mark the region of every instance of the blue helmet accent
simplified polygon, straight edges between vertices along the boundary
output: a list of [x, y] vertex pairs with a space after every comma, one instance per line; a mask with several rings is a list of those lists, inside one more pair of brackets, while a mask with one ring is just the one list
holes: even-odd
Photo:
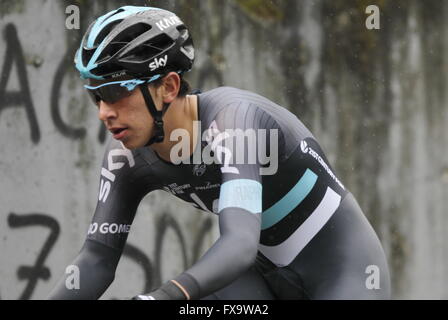
[[152, 82], [160, 78], [162, 76], [159, 74], [157, 75], [155, 75], [148, 80], [148, 83]]
[[90, 61], [88, 66], [87, 67], [83, 65], [82, 58], [82, 44], [76, 55], [76, 67], [80, 73], [81, 78], [84, 79], [92, 78], [93, 79], [102, 80], [103, 78], [104, 77], [97, 76], [91, 73], [92, 68], [93, 70], [97, 65], [95, 64], [91, 64], [92, 60]]
[[[98, 18], [91, 31], [87, 40], [87, 47], [93, 49], [95, 40], [99, 34], [106, 26], [115, 21], [122, 19], [132, 14], [152, 9], [159, 10], [158, 8], [146, 7], [125, 6], [115, 10], [114, 10]], [[87, 66], [84, 66], [82, 60], [82, 50], [83, 45], [82, 42], [78, 53], [76, 66], [81, 75], [81, 78], [85, 79], [90, 78], [101, 80], [105, 78], [91, 74], [91, 70], [97, 67], [96, 60], [102, 52], [104, 40], [98, 47], [94, 53]], [[116, 15], [120, 10], [125, 10], [117, 14]]]
[[119, 84], [122, 88], [123, 87], [127, 88], [129, 92], [130, 91], [134, 90], [136, 86], [137, 86], [144, 83], [150, 83], [160, 78], [161, 76], [160, 74], [152, 77], [148, 80], [134, 79], [129, 80], [125, 80], [109, 82], [96, 86], [84, 85], [85, 88], [91, 90], [99, 89], [100, 88], [106, 86]]
[[150, 81], [141, 80], [137, 79], [132, 79], [130, 80], [125, 80], [119, 81], [109, 82], [96, 86], [94, 86], [84, 85], [85, 88], [90, 90], [94, 90], [98, 89], [102, 87], [119, 84], [121, 87], [125, 87], [130, 91], [134, 90], [136, 86]]
[[[96, 38], [100, 32], [103, 26], [102, 25], [105, 20], [109, 17], [113, 15], [119, 10], [114, 10], [98, 18], [93, 27], [92, 28], [91, 32], [89, 35], [87, 43], [87, 47], [92, 49], [94, 45], [94, 42]], [[108, 24], [107, 22], [106, 25]]]
[[136, 86], [141, 84], [145, 83], [145, 81], [136, 79], [134, 79], [130, 81], [125, 81], [120, 84], [121, 87], [126, 87], [127, 90], [130, 91], [134, 90]]

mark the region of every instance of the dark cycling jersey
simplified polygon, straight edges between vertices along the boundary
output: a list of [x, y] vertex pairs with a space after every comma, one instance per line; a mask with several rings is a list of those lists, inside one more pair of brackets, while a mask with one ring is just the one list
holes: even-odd
[[[195, 134], [199, 142], [192, 156], [177, 164], [164, 161], [150, 147], [130, 151], [117, 141], [110, 142], [106, 151], [101, 172], [99, 200], [84, 246], [74, 263], [87, 275], [80, 290], [67, 290], [62, 280], [49, 296], [53, 298], [99, 298], [112, 280], [138, 206], [144, 196], [154, 190], [164, 190], [200, 209], [219, 216], [220, 238], [179, 280], [194, 299], [261, 299], [308, 298], [312, 299], [389, 298], [390, 290], [388, 267], [380, 242], [352, 195], [336, 176], [319, 144], [310, 132], [294, 114], [257, 94], [229, 87], [222, 87], [198, 95], [198, 114], [200, 127]], [[366, 285], [367, 270], [373, 266], [379, 273], [379, 285], [373, 288]]]

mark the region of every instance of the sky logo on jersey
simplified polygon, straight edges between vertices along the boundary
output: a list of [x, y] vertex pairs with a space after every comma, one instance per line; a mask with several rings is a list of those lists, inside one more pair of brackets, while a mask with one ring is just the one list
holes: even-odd
[[315, 150], [311, 148], [305, 140], [300, 141], [300, 146], [301, 150], [304, 154], [308, 154], [312, 156], [325, 170], [336, 183], [344, 190], [346, 190], [344, 186], [335, 175], [330, 168], [325, 162], [322, 158]]
[[127, 160], [128, 164], [131, 168], [135, 165], [135, 161], [132, 153], [128, 148], [127, 150], [121, 142], [123, 149], [115, 149], [111, 150], [108, 154], [108, 167], [107, 169], [103, 167], [101, 170], [101, 175], [99, 196], [98, 199], [104, 203], [105, 203], [111, 190], [112, 184], [115, 180], [116, 176], [111, 172], [121, 169], [126, 163], [122, 161], [116, 161], [117, 157]]
[[166, 54], [164, 57], [160, 58], [153, 59], [155, 60], [149, 64], [150, 71], [154, 71], [160, 68], [161, 67], [165, 67], [167, 64], [168, 57]]

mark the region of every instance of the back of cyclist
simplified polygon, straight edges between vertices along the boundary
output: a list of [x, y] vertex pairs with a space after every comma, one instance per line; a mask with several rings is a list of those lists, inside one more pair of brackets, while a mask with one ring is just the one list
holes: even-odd
[[[182, 73], [191, 69], [194, 58], [193, 44], [187, 29], [178, 17], [168, 11], [143, 7], [123, 7], [98, 18], [87, 31], [76, 57], [77, 68], [88, 83], [86, 87], [99, 109], [99, 117], [115, 137], [108, 145], [103, 162], [99, 199], [86, 241], [75, 262], [81, 273], [80, 290], [67, 290], [62, 278], [49, 297], [57, 299], [98, 299], [112, 281], [139, 203], [144, 196], [154, 190], [165, 190], [202, 210], [219, 215], [220, 238], [192, 267], [152, 292], [137, 297], [141, 299], [389, 299], [390, 283], [387, 263], [380, 242], [353, 196], [336, 176], [316, 139], [296, 116], [260, 95], [230, 87], [223, 87], [201, 93], [187, 95], [188, 87], [182, 77]], [[366, 284], [367, 272], [373, 266], [378, 273], [378, 285], [372, 287]]]

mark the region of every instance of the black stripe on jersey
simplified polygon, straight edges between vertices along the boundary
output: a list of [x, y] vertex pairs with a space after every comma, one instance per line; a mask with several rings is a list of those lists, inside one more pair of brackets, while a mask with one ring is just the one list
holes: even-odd
[[274, 205], [284, 197], [297, 183], [305, 173], [307, 169], [306, 167], [297, 167], [294, 171], [290, 170], [285, 166], [279, 166], [278, 171], [276, 175], [270, 175], [262, 176], [263, 194], [262, 193], [263, 201], [263, 210], [267, 210]]
[[319, 176], [316, 183], [308, 195], [296, 208], [280, 221], [268, 229], [262, 230], [260, 240], [261, 244], [269, 246], [274, 246], [282, 243], [303, 224], [304, 221], [311, 215], [321, 202], [324, 196], [328, 186]]

